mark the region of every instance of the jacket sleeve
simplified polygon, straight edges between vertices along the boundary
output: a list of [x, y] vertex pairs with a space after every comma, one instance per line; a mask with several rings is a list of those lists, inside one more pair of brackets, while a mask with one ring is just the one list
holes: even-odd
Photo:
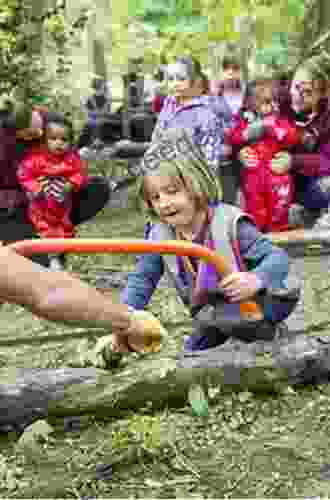
[[262, 288], [275, 288], [283, 286], [283, 282], [287, 278], [289, 270], [289, 259], [287, 253], [283, 250], [275, 246], [263, 235], [259, 232], [253, 223], [246, 221], [239, 221], [238, 226], [238, 241], [241, 254], [243, 260], [246, 265], [248, 270], [256, 273], [262, 283]]
[[162, 108], [158, 116], [156, 124], [152, 134], [151, 141], [152, 142], [156, 141], [161, 137], [164, 127], [164, 120], [168, 112], [168, 108], [171, 104], [171, 97], [166, 97], [163, 102]]
[[292, 168], [295, 172], [304, 176], [312, 177], [316, 177], [320, 175], [320, 171], [321, 155], [318, 153], [310, 153], [308, 154], [297, 154], [293, 155], [291, 164]]
[[292, 159], [292, 169], [296, 172], [302, 175], [312, 177], [319, 177], [330, 176], [330, 142], [320, 147], [320, 153], [293, 154]]
[[33, 153], [29, 155], [25, 156], [19, 165], [17, 173], [17, 177], [18, 181], [24, 190], [28, 192], [35, 193], [39, 192], [41, 188], [38, 178], [40, 178], [39, 163], [39, 157]]
[[121, 295], [121, 302], [129, 305], [137, 309], [143, 309], [150, 301], [153, 294], [164, 271], [162, 256], [155, 254], [144, 254], [138, 260], [136, 270], [128, 275], [128, 281], [126, 286]]
[[200, 118], [200, 123], [193, 128], [193, 137], [195, 142], [201, 149], [210, 167], [216, 172], [222, 161], [226, 160], [227, 157], [225, 143], [225, 118], [216, 113], [210, 106], [208, 108]]

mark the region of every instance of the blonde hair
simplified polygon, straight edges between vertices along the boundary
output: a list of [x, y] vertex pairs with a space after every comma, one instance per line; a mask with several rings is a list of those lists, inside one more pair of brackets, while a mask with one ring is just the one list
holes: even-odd
[[[196, 192], [193, 183], [189, 177], [183, 177], [181, 173], [178, 171], [176, 175], [170, 175], [171, 182], [173, 186], [178, 186], [182, 187], [187, 192], [189, 196], [195, 203], [197, 210], [207, 210], [209, 203], [208, 196], [206, 192]], [[150, 199], [150, 193], [148, 187], [148, 180], [152, 174], [147, 174], [142, 178], [140, 186], [139, 195], [143, 205], [143, 211], [148, 213], [149, 217], [158, 217], [153, 207], [152, 202]]]
[[[177, 129], [168, 129], [151, 145], [145, 154], [140, 165], [142, 176], [138, 189], [138, 195], [146, 209], [152, 212], [152, 207], [148, 206], [148, 191], [146, 188], [146, 180], [149, 175], [154, 174], [177, 178], [198, 203], [203, 205], [206, 203], [216, 203], [221, 200], [222, 192], [220, 181], [216, 174], [212, 172], [208, 163], [200, 148], [195, 144], [190, 132], [182, 128]], [[151, 213], [148, 215], [155, 215]]]

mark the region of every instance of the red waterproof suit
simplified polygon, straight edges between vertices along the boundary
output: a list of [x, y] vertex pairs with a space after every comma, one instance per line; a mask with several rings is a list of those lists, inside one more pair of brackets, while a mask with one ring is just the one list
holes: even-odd
[[[249, 146], [258, 158], [251, 166], [242, 168], [241, 175], [241, 188], [243, 196], [242, 209], [254, 217], [257, 226], [262, 232], [277, 231], [283, 231], [288, 229], [288, 222], [289, 208], [294, 198], [294, 182], [291, 173], [287, 171], [279, 173], [273, 171], [270, 167], [270, 161], [278, 152], [288, 150], [300, 142], [300, 136], [297, 128], [284, 117], [270, 115], [263, 119], [267, 122], [267, 131], [262, 138]], [[227, 142], [234, 147], [246, 146], [246, 141], [243, 136], [243, 132], [250, 123], [243, 113], [237, 118], [236, 124], [227, 134]]]
[[[36, 194], [42, 190], [43, 182], [46, 178], [51, 183], [52, 179], [59, 178], [71, 184], [72, 191], [78, 191], [87, 180], [87, 176], [84, 163], [80, 158], [78, 153], [73, 151], [69, 151], [61, 155], [55, 155], [44, 149], [30, 151], [23, 159], [18, 170], [18, 179], [24, 190], [28, 193]], [[29, 217], [39, 235], [44, 238], [69, 238], [74, 236], [74, 228], [70, 219], [71, 203], [71, 196], [68, 192], [63, 201], [59, 201], [50, 194], [31, 200], [28, 211]]]

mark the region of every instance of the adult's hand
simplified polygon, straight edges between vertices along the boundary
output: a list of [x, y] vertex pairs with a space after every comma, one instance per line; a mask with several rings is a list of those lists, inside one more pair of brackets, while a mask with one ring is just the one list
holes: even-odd
[[219, 283], [219, 287], [223, 290], [226, 298], [231, 302], [238, 302], [250, 299], [254, 297], [262, 287], [262, 283], [260, 279], [256, 273], [250, 272], [235, 272], [226, 277]]

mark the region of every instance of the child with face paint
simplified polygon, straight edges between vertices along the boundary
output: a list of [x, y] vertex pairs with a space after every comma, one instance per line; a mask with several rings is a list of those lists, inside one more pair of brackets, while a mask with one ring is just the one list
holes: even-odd
[[[220, 287], [225, 295], [229, 314], [238, 314], [238, 305], [240, 301], [251, 299], [258, 291], [270, 287], [281, 287], [288, 274], [288, 257], [284, 251], [275, 247], [259, 233], [250, 217], [242, 213], [239, 208], [221, 203], [221, 187], [218, 178], [210, 171], [202, 153], [194, 144], [187, 132], [182, 129], [169, 131], [161, 140], [151, 146], [143, 158], [141, 167], [143, 174], [140, 185], [139, 192], [142, 208], [148, 218], [152, 218], [153, 223], [147, 239], [151, 241], [178, 239], [205, 245], [227, 257], [233, 263], [233, 272], [225, 278], [219, 278], [213, 266], [198, 259], [154, 254], [147, 254], [140, 257], [135, 272], [129, 274], [128, 283], [120, 299], [136, 310], [143, 309], [149, 302], [163, 273], [166, 273], [175, 286], [179, 296], [194, 316], [208, 301], [208, 290]], [[219, 330], [212, 341], [206, 334], [195, 335], [187, 340], [185, 347], [190, 350], [203, 349], [223, 343], [226, 339]], [[285, 317], [285, 305], [283, 310], [268, 310], [265, 314], [269, 327], [268, 332], [269, 338], [273, 338], [276, 324]], [[123, 338], [119, 339], [114, 335], [113, 349], [127, 350]]]
[[[18, 171], [18, 180], [25, 191], [29, 200], [28, 215], [38, 235], [43, 238], [72, 238], [74, 234], [74, 227], [70, 219], [71, 203], [71, 191], [78, 191], [87, 179], [83, 162], [71, 146], [72, 136], [72, 126], [62, 115], [49, 113], [44, 131], [44, 143], [39, 147], [27, 153], [20, 164]], [[57, 260], [54, 258], [54, 267]]]
[[152, 142], [157, 141], [167, 129], [182, 128], [190, 131], [195, 144], [201, 148], [211, 169], [216, 172], [221, 164], [226, 157], [224, 145], [224, 130], [231, 125], [231, 113], [229, 108], [225, 103], [222, 98], [206, 95], [206, 81], [198, 61], [189, 57], [180, 57], [172, 64], [168, 65], [166, 75], [169, 95], [165, 100], [153, 133]]
[[230, 108], [232, 113], [235, 114], [239, 112], [243, 103], [244, 93], [244, 85], [242, 81], [241, 64], [239, 58], [232, 55], [228, 55], [223, 58], [222, 67], [223, 79], [219, 81], [212, 81], [210, 85], [210, 91], [212, 95], [218, 96], [222, 96], [225, 100]]
[[283, 231], [289, 229], [289, 210], [294, 198], [294, 179], [287, 165], [278, 164], [270, 162], [278, 152], [288, 150], [299, 144], [301, 138], [298, 130], [293, 123], [278, 113], [274, 100], [273, 89], [273, 82], [269, 80], [257, 80], [246, 100], [247, 108], [243, 108], [237, 118], [236, 126], [227, 133], [227, 140], [232, 147], [241, 148], [240, 156], [243, 166], [241, 173], [242, 208], [253, 217], [258, 227], [262, 232]]

